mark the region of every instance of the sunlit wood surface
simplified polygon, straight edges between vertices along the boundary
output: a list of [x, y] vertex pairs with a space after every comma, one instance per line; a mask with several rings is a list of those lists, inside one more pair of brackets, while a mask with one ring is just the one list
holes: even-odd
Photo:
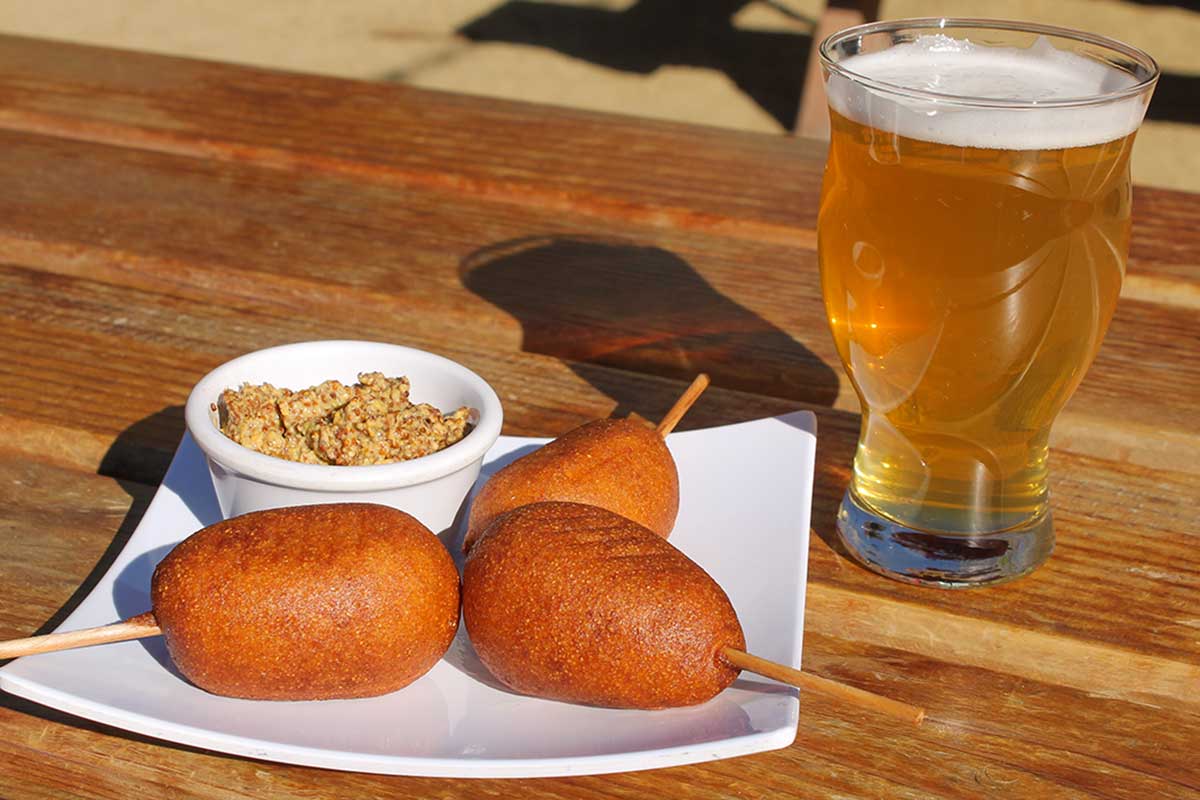
[[818, 413], [820, 430], [804, 662], [808, 671], [927, 707], [930, 720], [918, 731], [814, 697], [803, 697], [798, 736], [787, 750], [651, 772], [537, 781], [450, 781], [342, 773], [252, 761], [156, 742], [2, 695], [0, 699], [0, 794], [7, 798], [105, 797], [780, 797], [1194, 797], [1200, 790], [1200, 423], [1200, 196], [1139, 189], [1128, 279], [1106, 343], [1055, 431], [1052, 469], [1058, 548], [1049, 563], [1030, 578], [986, 591], [947, 593], [886, 582], [845, 561], [828, 544], [858, 429], [857, 403], [836, 362], [819, 295], [814, 231], [823, 149], [796, 140], [0, 36], [0, 591], [0, 639], [51, 629], [83, 597], [136, 525], [183, 431], [182, 404], [195, 380], [230, 356], [272, 344], [315, 338], [375, 338], [434, 350], [469, 365], [495, 386], [506, 408], [506, 433], [551, 435], [611, 411], [658, 419], [698, 370], [714, 382], [680, 427], [705, 427], [810, 407]]

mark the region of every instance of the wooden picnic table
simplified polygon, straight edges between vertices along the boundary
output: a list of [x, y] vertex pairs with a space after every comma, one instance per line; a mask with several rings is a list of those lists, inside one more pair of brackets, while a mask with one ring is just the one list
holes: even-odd
[[505, 433], [549, 436], [611, 411], [659, 417], [695, 372], [707, 371], [714, 382], [682, 427], [707, 427], [802, 409], [818, 413], [819, 432], [804, 653], [805, 670], [927, 707], [930, 720], [919, 730], [815, 696], [804, 696], [795, 744], [775, 752], [655, 771], [562, 779], [458, 781], [345, 773], [245, 759], [164, 743], [0, 694], [0, 793], [5, 797], [452, 797], [480, 795], [538, 797], [1194, 797], [1200, 788], [1200, 423], [1200, 195], [1138, 188], [1132, 249], [1123, 296], [1100, 354], [1054, 431], [1052, 473], [1058, 550], [1036, 574], [1008, 585], [966, 593], [921, 589], [876, 577], [837, 554], [829, 544], [858, 429], [857, 403], [837, 362], [819, 294], [814, 230], [824, 147], [814, 142], [13, 37], [0, 37], [0, 548], [0, 640], [52, 629], [86, 595], [137, 525], [184, 430], [182, 406], [193, 382], [231, 356], [273, 344], [320, 338], [374, 338], [436, 351], [466, 364], [493, 384], [505, 405]]

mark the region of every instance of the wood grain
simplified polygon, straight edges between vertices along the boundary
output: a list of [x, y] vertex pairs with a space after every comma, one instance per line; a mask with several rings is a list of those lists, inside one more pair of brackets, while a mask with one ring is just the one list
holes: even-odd
[[1200, 658], [1196, 663], [1142, 654], [1131, 649], [1073, 638], [1058, 631], [1041, 631], [994, 621], [982, 626], [978, 617], [964, 613], [921, 609], [895, 600], [863, 596], [853, 592], [825, 586], [818, 582], [809, 586], [816, 628], [824, 634], [902, 649], [952, 663], [983, 667], [992, 671], [1087, 692], [1097, 697], [1118, 699], [1156, 708], [1178, 708], [1191, 712], [1200, 712], [1200, 699], [1193, 691], [1200, 682]]
[[[1058, 679], [1046, 682], [912, 651], [911, 637], [895, 650], [860, 634], [861, 617], [847, 613], [844, 632], [824, 590], [810, 592], [811, 611], [807, 618], [806, 670], [880, 690], [910, 702], [928, 704], [931, 719], [916, 735], [816, 696], [805, 698], [798, 744], [786, 750], [732, 761], [625, 776], [527, 781], [472, 781], [465, 788], [473, 792], [537, 792], [566, 797], [639, 796], [639, 792], [671, 792], [700, 798], [733, 781], [752, 796], [777, 796], [804, 786], [814, 793], [844, 792], [852, 796], [977, 797], [981, 786], [999, 789], [1014, 785], [1045, 794], [1069, 791], [1086, 798], [1113, 780], [1122, 791], [1100, 795], [1185, 797], [1200, 784], [1200, 769], [1191, 756], [1197, 716], [1177, 708], [1161, 709], [1064, 687]], [[23, 797], [27, 785], [48, 786], [46, 797], [88, 780], [89, 797], [119, 797], [131, 787], [167, 786], [193, 797], [252, 796], [267, 790], [280, 797], [306, 797], [316, 780], [323, 796], [350, 797], [359, 792], [404, 797], [459, 796], [450, 784], [430, 779], [383, 778], [266, 764], [167, 745], [170, 760], [163, 761], [164, 744], [73, 718], [5, 696], [0, 701], [0, 751], [5, 757], [0, 785]], [[48, 602], [62, 602], [104, 550], [120, 519], [110, 512], [128, 498], [113, 482], [30, 460], [17, 473], [0, 471], [0, 487], [15, 486], [14, 473], [40, 488], [40, 497], [25, 497], [16, 489], [0, 491], [6, 534], [0, 543], [24, 563], [59, 574]], [[109, 520], [80, 530], [75, 547], [60, 554], [43, 550], [41, 536], [8, 523], [25, 518], [21, 503], [71, 496], [73, 523]], [[11, 617], [0, 618], [0, 636], [13, 634]], [[1059, 729], [1087, 731], [1087, 736], [1055, 738]]]
[[1200, 197], [1138, 188], [1128, 280], [1105, 346], [1055, 430], [1051, 469], [1058, 547], [1048, 563], [1028, 578], [983, 592], [937, 593], [879, 579], [837, 553], [831, 536], [860, 422], [825, 328], [813, 251], [823, 146], [786, 139], [0, 36], [0, 414], [0, 639], [51, 629], [90, 590], [139, 520], [183, 431], [182, 404], [197, 378], [232, 355], [271, 344], [325, 337], [377, 338], [440, 352], [480, 372], [502, 396], [508, 434], [552, 434], [610, 412], [660, 419], [697, 371], [714, 379], [680, 427], [704, 427], [808, 408], [819, 420], [804, 671], [927, 708], [930, 720], [916, 731], [811, 695], [804, 697], [796, 743], [776, 752], [651, 772], [527, 781], [452, 781], [339, 773], [235, 758], [151, 740], [0, 695], [0, 794], [7, 798], [171, 796], [296, 798], [521, 796], [554, 798], [729, 797], [1193, 797], [1199, 792], [1200, 582], [1196, 403], [1200, 393]]
[[[794, 223], [815, 213], [815, 197], [779, 178], [778, 166], [786, 164], [790, 175], [820, 174], [823, 144], [648, 120], [625, 121], [630, 137], [620, 137], [619, 159], [606, 148], [622, 121], [612, 116], [313, 76], [302, 78], [280, 72], [124, 52], [117, 63], [106, 49], [60, 44], [51, 63], [37, 40], [6, 36], [0, 49], [0, 125], [14, 129], [189, 155], [209, 160], [249, 162], [284, 170], [341, 174], [399, 186], [443, 189], [457, 194], [572, 214], [789, 241], [813, 237]], [[780, 156], [773, 167], [759, 157], [765, 146]], [[697, 170], [706, 176], [707, 194], [695, 192]], [[270, 119], [258, 112], [269, 105], [278, 114]], [[664, 151], [679, 155], [668, 163], [657, 157]], [[790, 202], [780, 203], [781, 184]]]
[[[0, 162], [0, 256], [34, 270], [38, 282], [10, 288], [15, 301], [32, 304], [26, 315], [56, 311], [45, 269], [173, 295], [183, 293], [227, 315], [237, 308], [269, 315], [337, 316], [339, 307], [353, 301], [383, 324], [404, 309], [406, 326], [437, 336], [507, 337], [523, 351], [686, 379], [703, 370], [722, 386], [856, 411], [858, 403], [840, 369], [824, 319], [814, 254], [807, 250], [695, 233], [577, 223], [559, 215], [434, 193], [355, 184], [341, 178], [287, 173], [120, 148], [0, 133], [0, 143], [14, 158]], [[1200, 317], [1192, 308], [1126, 298], [1118, 307], [1108, 339], [1064, 415], [1056, 446], [1096, 455], [1118, 454], [1137, 463], [1200, 472], [1193, 454], [1200, 442], [1193, 418], [1193, 397], [1200, 397], [1200, 361], [1184, 356], [1200, 347]], [[1148, 410], [1161, 436], [1133, 435], [1109, 421], [1122, 418], [1130, 401]], [[103, 186], [104, 198], [79, 197], [78, 187]], [[78, 302], [66, 287], [68, 311]]]
[[[1021, 624], [1040, 625], [1053, 614], [1060, 630], [1112, 642], [1137, 642], [1140, 647], [1163, 653], [1197, 653], [1197, 638], [1186, 622], [1189, 599], [1197, 587], [1186, 566], [1196, 530], [1172, 530], [1178, 522], [1169, 498], [1195, 492], [1195, 477], [1163, 471], [1152, 474], [1110, 461], [1057, 454], [1055, 472], [1060, 543], [1057, 557], [1034, 576], [1015, 585], [964, 597], [882, 584], [873, 576], [844, 564], [826, 548], [812, 552], [814, 578], [825, 568], [860, 591], [900, 592], [951, 608], [967, 603], [973, 615], [1002, 621], [1030, 611]], [[47, 402], [54, 415], [68, 409], [77, 422], [122, 438], [120, 451], [108, 459], [111, 464], [164, 464], [183, 428], [179, 410], [193, 381], [228, 355], [262, 344], [302, 337], [304, 323], [278, 319], [244, 329], [245, 341], [227, 340], [206, 356], [187, 351], [184, 341], [139, 341], [138, 329], [164, 330], [155, 320], [131, 321], [128, 339], [28, 322], [5, 333], [14, 363], [23, 358], [32, 368], [9, 379], [9, 415], [37, 421]], [[554, 359], [527, 360], [518, 375], [510, 375], [511, 357], [505, 352], [490, 352], [477, 345], [455, 348], [436, 338], [406, 338], [399, 341], [439, 350], [463, 361], [494, 383], [505, 400], [510, 427], [521, 432], [552, 433], [611, 410], [611, 405], [572, 370]], [[818, 532], [829, 534], [835, 509], [844, 488], [858, 422], [852, 414], [819, 410], [823, 436], [814, 518]], [[696, 426], [747, 419], [790, 408], [785, 402], [765, 403], [717, 388], [709, 391], [684, 422]], [[175, 304], [151, 294], [125, 308], [155, 308], [198, 329], [211, 328], [191, 302]], [[551, 418], [540, 398], [559, 397], [567, 406], [583, 389], [593, 404], [572, 416]], [[633, 409], [652, 420], [660, 415], [682, 386], [675, 384], [658, 410], [642, 404]], [[101, 353], [123, 342], [126, 349], [118, 369], [109, 369]], [[1120, 616], [1109, 615], [1107, 608], [1120, 597], [1139, 598]], [[39, 341], [55, 345], [44, 359], [32, 363], [27, 354]], [[1117, 509], [1138, 511], [1138, 526], [1114, 516]], [[75, 296], [103, 295], [100, 290], [80, 286]], [[353, 335], [354, 331], [333, 325], [331, 335]], [[1076, 586], [1094, 584], [1099, 585], [1080, 596]], [[1104, 531], [1103, 538], [1077, 535], [1092, 530]], [[646, 392], [630, 387], [625, 398]], [[89, 379], [87, 388], [78, 387], [80, 377]], [[542, 374], [533, 379], [535, 362]], [[1014, 594], [1028, 602], [1013, 603]]]
[[[255, 163], [280, 170], [345, 174], [357, 180], [436, 189], [585, 218], [593, 217], [814, 247], [810, 223], [815, 217], [825, 147], [823, 143], [428, 91], [158, 56], [56, 42], [52, 57], [42, 41], [5, 35], [0, 48], [0, 127], [188, 155], [202, 159]], [[1137, 214], [1131, 251], [1130, 273], [1176, 278], [1185, 286], [1191, 282], [1200, 239], [1187, 193], [1141, 188], [1136, 193]], [[269, 119], [257, 112], [265, 106], [279, 112]]]

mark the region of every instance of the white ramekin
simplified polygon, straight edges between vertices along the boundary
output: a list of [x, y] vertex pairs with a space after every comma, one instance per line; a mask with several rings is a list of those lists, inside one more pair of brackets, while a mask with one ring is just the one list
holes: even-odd
[[[432, 353], [397, 345], [365, 341], [329, 340], [282, 345], [246, 354], [217, 367], [197, 383], [186, 402], [185, 419], [188, 430], [206, 457], [221, 510], [226, 518], [261, 509], [331, 502], [372, 502], [392, 506], [411, 514], [437, 534], [450, 527], [479, 472], [484, 456], [500, 436], [503, 414], [497, 394], [482, 378], [458, 363]], [[216, 403], [221, 392], [245, 383], [270, 383], [280, 388], [303, 389], [331, 379], [354, 384], [359, 373], [374, 371], [410, 378], [412, 402], [427, 402], [447, 413], [465, 405], [472, 409], [473, 428], [463, 439], [442, 451], [405, 462], [368, 466], [334, 466], [297, 463], [255, 452], [232, 441], [218, 430]]]

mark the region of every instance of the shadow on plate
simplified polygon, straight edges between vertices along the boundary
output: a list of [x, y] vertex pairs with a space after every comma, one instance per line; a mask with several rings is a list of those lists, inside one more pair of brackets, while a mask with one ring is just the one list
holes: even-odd
[[740, 677], [730, 686], [732, 688], [751, 693], [769, 695], [795, 693], [797, 689], [780, 684], [763, 682], [766, 679], [751, 679]]
[[470, 678], [491, 688], [513, 695], [518, 695], [498, 681], [481, 661], [470, 640], [465, 626], [460, 619], [460, 624], [455, 637], [442, 660]]
[[469, 509], [476, 495], [485, 482], [501, 469], [521, 457], [537, 449], [540, 445], [528, 444], [485, 462], [482, 466], [481, 471], [474, 485], [461, 505], [453, 523], [450, 527], [438, 533], [438, 537], [451, 555], [460, 574], [464, 566], [465, 556], [462, 545], [467, 532]]
[[[197, 520], [200, 527], [205, 527], [221, 521], [223, 517], [205, 457], [199, 447], [190, 435], [181, 439], [178, 451], [179, 460], [174, 470], [168, 473], [162, 484], [178, 496]], [[180, 531], [178, 537], [181, 541], [190, 531]]]
[[[114, 605], [121, 619], [127, 619], [152, 609], [150, 593], [151, 581], [155, 567], [173, 548], [174, 544], [160, 546], [135, 557], [114, 579], [112, 592]], [[138, 640], [139, 644], [166, 670], [181, 680], [186, 680], [171, 660], [162, 636], [154, 636]]]

